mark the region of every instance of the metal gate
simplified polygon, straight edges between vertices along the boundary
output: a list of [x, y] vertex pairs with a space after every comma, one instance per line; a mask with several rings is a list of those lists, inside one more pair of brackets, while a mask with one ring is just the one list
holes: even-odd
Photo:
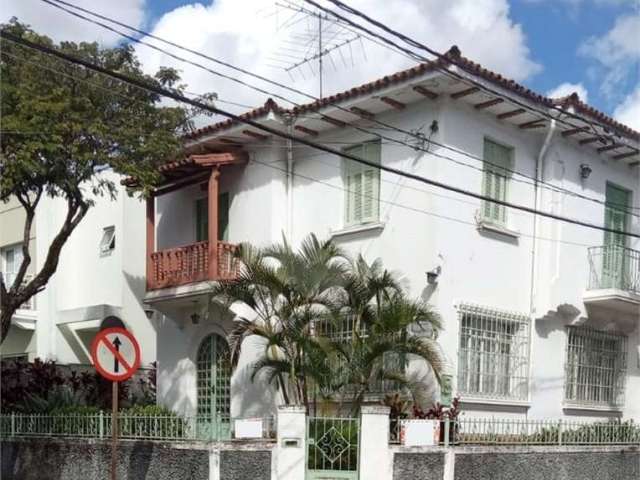
[[360, 427], [360, 418], [344, 418], [308, 417], [307, 424], [307, 443], [306, 480], [358, 480]]
[[199, 348], [197, 356], [197, 404], [196, 437], [203, 440], [221, 440], [230, 438], [231, 434], [230, 421], [230, 378], [231, 369], [228, 345], [222, 337], [214, 333], [204, 338]]

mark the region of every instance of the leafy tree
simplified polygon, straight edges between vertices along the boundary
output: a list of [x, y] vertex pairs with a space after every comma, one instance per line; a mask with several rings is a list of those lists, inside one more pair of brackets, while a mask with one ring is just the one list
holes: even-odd
[[[57, 268], [61, 249], [85, 216], [96, 197], [114, 195], [117, 187], [98, 172], [108, 167], [121, 174], [135, 177], [143, 194], [147, 193], [158, 178], [157, 165], [178, 154], [181, 147], [181, 134], [190, 129], [193, 112], [176, 106], [163, 104], [159, 96], [146, 90], [119, 82], [70, 63], [3, 40], [0, 59], [1, 83], [2, 138], [0, 157], [0, 202], [15, 197], [26, 213], [23, 248], [23, 261], [12, 285], [6, 285], [0, 278], [0, 304], [1, 342], [5, 339], [9, 330], [11, 318], [18, 307], [44, 288]], [[56, 48], [64, 52], [118, 72], [178, 91], [183, 90], [178, 73], [174, 69], [162, 68], [154, 77], [144, 74], [131, 46], [124, 45], [113, 48], [100, 48], [97, 43], [83, 43], [61, 42]], [[45, 196], [62, 198], [66, 203], [66, 217], [50, 244], [41, 269], [26, 283], [25, 275], [32, 260], [28, 247], [37, 207]], [[37, 43], [55, 46], [49, 38], [12, 19], [0, 28]]]

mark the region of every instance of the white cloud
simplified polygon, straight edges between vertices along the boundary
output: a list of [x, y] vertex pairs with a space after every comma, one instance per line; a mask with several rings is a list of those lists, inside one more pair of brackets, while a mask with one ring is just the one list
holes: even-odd
[[635, 130], [640, 131], [640, 86], [639, 84], [632, 93], [630, 93], [618, 107], [614, 110], [614, 117], [620, 122], [627, 125]]
[[559, 85], [553, 89], [547, 92], [547, 96], [553, 98], [557, 98], [564, 97], [570, 95], [574, 92], [578, 94], [580, 98], [584, 103], [588, 103], [588, 92], [586, 88], [582, 83], [574, 84], [566, 82]]
[[632, 15], [623, 15], [617, 18], [612, 28], [604, 35], [600, 37], [591, 37], [584, 42], [579, 49], [579, 53], [596, 61], [602, 70], [603, 75], [602, 88], [603, 93], [613, 99], [619, 90], [619, 86], [624, 84], [630, 75], [638, 76], [640, 61], [640, 13]]
[[[65, 40], [72, 41], [97, 41], [104, 45], [113, 45], [121, 39], [117, 34], [106, 30], [73, 16], [39, 0], [2, 0], [2, 8], [0, 12], [0, 22], [6, 22], [13, 17], [17, 17], [21, 22], [28, 24], [37, 32], [48, 36], [57, 41]], [[88, 0], [74, 0], [74, 4], [136, 27], [141, 27], [144, 22], [144, 14], [145, 0], [111, 0], [99, 2]]]
[[[300, 90], [318, 95], [318, 78], [311, 70], [317, 69], [314, 63], [292, 72], [293, 79], [281, 68], [274, 68], [275, 64], [283, 66], [303, 57], [306, 51], [313, 52], [313, 48], [307, 48], [308, 35], [318, 24], [299, 15], [292, 20], [293, 27], [281, 27], [294, 13], [281, 8], [276, 15], [267, 15], [273, 3], [262, 0], [217, 0], [206, 6], [198, 3], [177, 8], [161, 17], [153, 29], [154, 34], [259, 74], [291, 85]], [[533, 60], [521, 27], [510, 16], [507, 0], [463, 0], [455, 2], [448, 0], [352, 0], [352, 5], [442, 52], [457, 43], [464, 55], [515, 80], [527, 79], [541, 70], [541, 66]], [[324, 93], [336, 92], [413, 65], [415, 61], [367, 41], [358, 41], [325, 59]], [[266, 96], [177, 61], [143, 46], [138, 46], [137, 51], [147, 71], [154, 71], [161, 65], [173, 66], [183, 71], [183, 77], [192, 92], [218, 92], [221, 98], [256, 106], [264, 103]], [[208, 62], [212, 68], [262, 86], [271, 92], [274, 87]], [[345, 39], [354, 34], [343, 33], [338, 36]], [[282, 91], [283, 96], [294, 97], [290, 92]], [[200, 62], [207, 61], [196, 57], [188, 57]], [[173, 50], [181, 56], [189, 54]], [[309, 100], [298, 96], [297, 101]]]

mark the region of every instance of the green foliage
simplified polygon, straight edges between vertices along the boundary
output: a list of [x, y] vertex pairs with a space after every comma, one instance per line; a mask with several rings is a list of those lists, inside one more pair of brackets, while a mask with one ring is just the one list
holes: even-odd
[[[7, 41], [2, 41], [2, 72], [1, 94], [3, 122], [2, 162], [0, 166], [0, 201], [11, 195], [39, 195], [42, 191], [53, 196], [72, 197], [85, 194], [79, 186], [95, 194], [113, 193], [113, 183], [98, 178], [96, 171], [103, 167], [111, 167], [117, 172], [136, 177], [146, 189], [157, 179], [157, 165], [179, 152], [181, 142], [178, 134], [183, 133], [190, 127], [188, 112], [181, 107], [162, 105], [158, 95], [114, 80], [99, 74]], [[175, 70], [163, 68], [154, 76], [145, 76], [130, 44], [105, 50], [96, 43], [63, 42], [56, 46], [60, 51], [155, 85], [181, 89], [179, 76]], [[24, 25], [13, 20], [8, 24], [1, 25], [2, 29], [37, 43], [54, 46], [50, 38], [38, 34]]]
[[50, 413], [56, 411], [60, 411], [81, 406], [84, 400], [79, 392], [75, 392], [69, 387], [65, 385], [61, 385], [52, 389], [44, 396], [31, 394], [27, 393], [25, 396], [23, 406], [24, 411], [35, 413]]
[[[303, 241], [299, 250], [294, 251], [287, 241], [262, 249], [243, 244], [237, 254], [241, 266], [239, 278], [219, 284], [214, 293], [215, 298], [227, 304], [242, 303], [252, 314], [238, 320], [231, 336], [232, 361], [236, 364], [243, 340], [251, 336], [262, 337], [265, 347], [264, 354], [254, 363], [254, 375], [263, 374], [268, 381], [276, 384], [287, 404], [317, 405], [317, 401], [347, 403], [356, 411], [369, 394], [378, 386], [400, 388], [413, 392], [426, 388], [425, 379], [416, 379], [405, 375], [404, 367], [410, 356], [423, 359], [439, 381], [442, 361], [436, 339], [441, 326], [439, 317], [427, 304], [407, 298], [397, 276], [384, 269], [379, 260], [370, 265], [361, 257], [352, 262], [345, 253], [330, 241], [323, 242], [311, 235]], [[421, 325], [423, 332], [420, 336], [409, 335], [409, 326]]]
[[99, 414], [101, 410], [98, 406], [92, 406], [77, 404], [73, 404], [75, 405], [70, 405], [53, 409], [48, 412], [48, 414], [53, 416], [68, 415], [88, 416], [95, 415]]
[[136, 405], [119, 411], [124, 415], [131, 416], [168, 416], [177, 417], [177, 415], [169, 409], [164, 406], [160, 405]]
[[[106, 169], [136, 179], [137, 189], [147, 195], [159, 178], [158, 166], [181, 153], [182, 135], [192, 129], [191, 117], [199, 112], [164, 103], [160, 96], [147, 90], [115, 80], [77, 65], [3, 39], [0, 51], [0, 109], [2, 113], [0, 160], [0, 203], [15, 197], [26, 211], [23, 261], [12, 285], [6, 285], [0, 278], [0, 342], [6, 338], [15, 309], [44, 288], [57, 267], [62, 247], [98, 197], [107, 195], [113, 198], [116, 192], [115, 177], [100, 173]], [[36, 43], [53, 47], [72, 56], [143, 81], [148, 84], [183, 92], [177, 71], [163, 67], [155, 76], [145, 75], [131, 45], [124, 44], [115, 48], [102, 48], [96, 43], [62, 42], [58, 45], [13, 18], [9, 23], [0, 25], [2, 30]], [[61, 198], [67, 209], [64, 219], [48, 248], [40, 270], [27, 282], [23, 282], [31, 258], [28, 247], [35, 211], [43, 196]]]

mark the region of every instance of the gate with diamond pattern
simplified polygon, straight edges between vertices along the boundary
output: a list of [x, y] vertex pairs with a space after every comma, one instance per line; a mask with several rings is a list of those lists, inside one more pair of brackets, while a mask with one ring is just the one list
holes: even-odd
[[344, 418], [308, 417], [307, 424], [307, 469], [306, 480], [358, 480], [360, 426], [360, 418]]

